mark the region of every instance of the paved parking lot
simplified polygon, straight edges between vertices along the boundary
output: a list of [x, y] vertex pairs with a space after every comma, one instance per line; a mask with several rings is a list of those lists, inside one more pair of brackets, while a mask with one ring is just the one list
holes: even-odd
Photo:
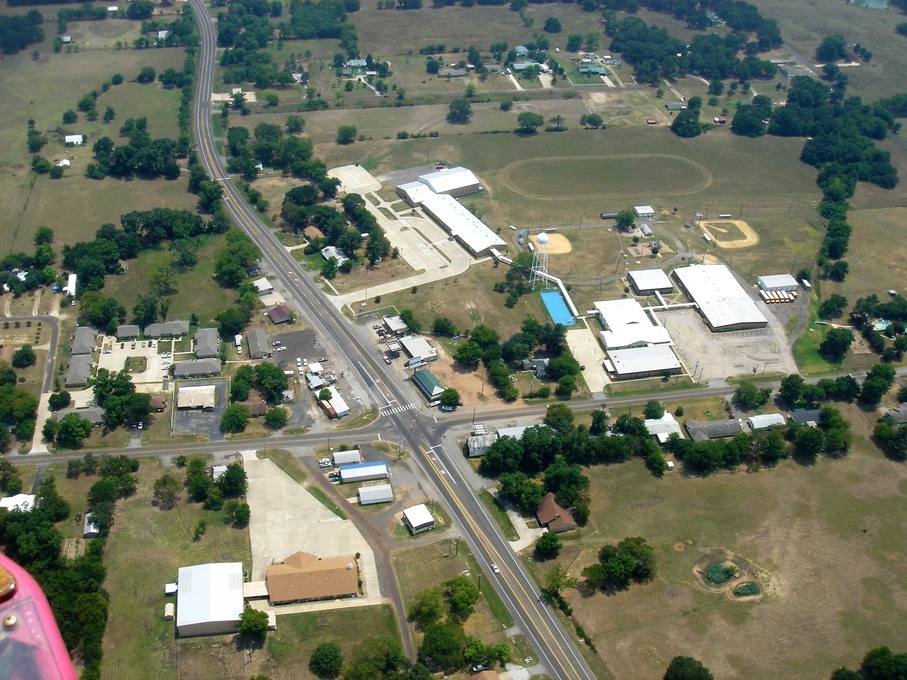
[[[109, 336], [104, 339], [102, 352], [98, 362], [98, 368], [103, 368], [113, 372], [121, 371], [125, 366], [127, 358], [134, 357], [140, 357], [145, 358], [147, 363], [146, 370], [142, 372], [130, 373], [134, 384], [149, 383], [155, 383], [159, 385], [168, 369], [163, 364], [159, 353], [165, 350], [157, 346], [160, 341], [138, 341], [118, 342], [115, 337]], [[166, 341], [168, 348], [171, 344], [170, 340]]]
[[216, 404], [214, 409], [207, 410], [195, 409], [174, 409], [173, 424], [173, 433], [186, 434], [202, 434], [208, 436], [208, 441], [223, 441], [223, 434], [220, 430], [220, 421], [224, 410], [227, 404], [227, 381], [222, 379], [185, 382], [181, 381], [177, 387], [177, 394], [180, 386], [201, 385], [215, 384]]
[[605, 356], [597, 337], [588, 327], [575, 330], [568, 330], [566, 334], [566, 341], [572, 353], [581, 366], [585, 367], [582, 373], [584, 379], [593, 396], [603, 391], [608, 381], [606, 373], [603, 367]]

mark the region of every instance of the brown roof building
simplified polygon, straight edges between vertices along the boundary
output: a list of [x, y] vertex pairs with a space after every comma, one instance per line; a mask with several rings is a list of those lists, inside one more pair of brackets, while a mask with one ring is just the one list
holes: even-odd
[[166, 407], [166, 398], [161, 395], [153, 395], [150, 399], [149, 404], [150, 408], [155, 411], [163, 411]]
[[549, 531], [556, 533], [560, 533], [575, 529], [577, 525], [573, 517], [568, 511], [564, 509], [556, 502], [554, 493], [548, 492], [543, 498], [537, 510], [536, 514], [539, 524], [547, 527]]
[[320, 558], [315, 555], [300, 551], [284, 559], [283, 563], [270, 565], [267, 570], [266, 579], [271, 604], [280, 604], [342, 598], [358, 596], [359, 590], [358, 567], [354, 556], [326, 558]]
[[324, 238], [324, 234], [320, 228], [313, 226], [307, 226], [303, 231], [304, 235], [309, 239], [320, 238]]
[[268, 315], [273, 324], [289, 322], [292, 318], [289, 308], [284, 304], [279, 304], [268, 312]]

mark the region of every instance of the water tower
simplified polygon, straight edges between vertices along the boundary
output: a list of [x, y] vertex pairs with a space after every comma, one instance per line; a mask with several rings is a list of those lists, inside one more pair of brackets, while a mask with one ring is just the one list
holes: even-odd
[[536, 287], [536, 284], [540, 284], [547, 290], [549, 281], [547, 277], [548, 271], [548, 253], [549, 235], [545, 232], [541, 232], [536, 239], [537, 247], [534, 253], [531, 271], [530, 282], [533, 291]]

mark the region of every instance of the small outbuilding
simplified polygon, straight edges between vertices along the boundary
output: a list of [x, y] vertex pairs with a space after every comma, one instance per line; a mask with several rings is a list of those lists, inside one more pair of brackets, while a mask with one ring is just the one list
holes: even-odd
[[333, 464], [338, 467], [340, 466], [358, 464], [362, 462], [362, 458], [359, 449], [352, 449], [354, 450], [342, 451], [337, 451], [333, 453]]
[[403, 522], [413, 535], [432, 530], [435, 526], [435, 520], [426, 504], [420, 504], [409, 508], [405, 509], [403, 513]]
[[80, 146], [84, 143], [84, 139], [83, 135], [79, 134], [75, 134], [71, 135], [64, 135], [64, 143], [67, 145]]
[[360, 505], [368, 505], [385, 503], [389, 503], [393, 502], [394, 498], [393, 490], [390, 484], [381, 484], [374, 486], [369, 486], [361, 487], [358, 491], [358, 501]]
[[286, 304], [280, 304], [268, 311], [268, 316], [272, 323], [279, 324], [289, 322], [292, 320], [291, 312]]
[[175, 616], [175, 604], [171, 602], [165, 603], [164, 612], [164, 621], [172, 621]]
[[655, 211], [653, 207], [648, 205], [642, 205], [638, 206], [634, 206], [633, 210], [636, 217], [641, 218], [653, 218], [655, 215]]
[[777, 426], [784, 426], [786, 422], [784, 416], [778, 413], [773, 413], [771, 414], [759, 414], [748, 417], [747, 423], [751, 430], [757, 430]]
[[778, 292], [783, 291], [787, 292], [798, 291], [800, 286], [796, 279], [791, 274], [782, 274], [780, 275], [771, 275], [758, 277], [757, 284], [762, 291], [771, 292]]
[[647, 295], [657, 293], [671, 293], [674, 289], [673, 284], [667, 275], [660, 269], [645, 269], [643, 270], [634, 270], [628, 272], [628, 278], [634, 290], [641, 295]]
[[83, 525], [83, 538], [87, 539], [100, 537], [100, 529], [94, 521], [94, 513], [85, 513]]

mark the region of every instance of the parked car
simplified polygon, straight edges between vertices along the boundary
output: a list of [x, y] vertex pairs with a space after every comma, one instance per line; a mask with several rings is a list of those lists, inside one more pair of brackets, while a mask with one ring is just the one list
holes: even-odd
[[454, 406], [445, 405], [441, 405], [439, 410], [446, 412], [452, 412], [456, 409], [455, 408]]
[[297, 367], [301, 367], [302, 365], [302, 359], [298, 357], [294, 360], [296, 361], [296, 365]]
[[286, 351], [287, 349], [287, 348], [283, 346], [280, 346], [276, 347], [275, 351], [279, 352]]

